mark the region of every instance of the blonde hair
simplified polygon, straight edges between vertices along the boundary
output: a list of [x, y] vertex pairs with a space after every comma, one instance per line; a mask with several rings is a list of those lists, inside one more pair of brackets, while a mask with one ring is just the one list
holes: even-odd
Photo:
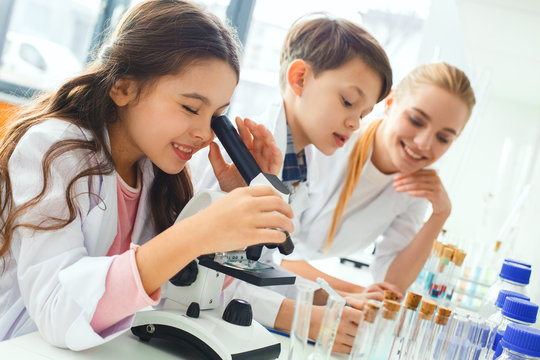
[[[397, 102], [423, 85], [433, 85], [445, 90], [456, 96], [464, 102], [468, 108], [470, 114], [476, 102], [475, 96], [469, 80], [463, 71], [442, 61], [441, 63], [427, 64], [419, 66], [409, 73], [398, 85], [395, 91], [394, 100]], [[340, 194], [333, 216], [332, 221], [326, 241], [325, 246], [325, 252], [330, 248], [342, 216], [350, 199], [362, 172], [363, 167], [369, 154], [378, 128], [382, 122], [382, 119], [371, 124], [357, 141], [348, 159], [348, 168], [345, 183]]]
[[433, 85], [445, 90], [461, 99], [467, 106], [470, 114], [476, 102], [475, 96], [469, 80], [465, 73], [456, 67], [443, 62], [427, 64], [419, 66], [410, 72], [396, 87], [394, 97], [395, 101], [398, 101], [404, 97], [412, 93], [422, 85]]

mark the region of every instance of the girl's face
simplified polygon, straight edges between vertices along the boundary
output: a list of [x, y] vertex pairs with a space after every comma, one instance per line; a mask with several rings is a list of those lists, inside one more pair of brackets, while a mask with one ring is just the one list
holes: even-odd
[[160, 169], [169, 174], [179, 173], [193, 154], [210, 143], [214, 136], [210, 126], [211, 118], [222, 114], [226, 109], [237, 83], [237, 75], [230, 65], [223, 61], [215, 59], [194, 62], [187, 70], [179, 74], [163, 76], [155, 83], [142, 91], [138, 100], [133, 99], [125, 106], [119, 108], [120, 120], [124, 129], [124, 151], [132, 152], [129, 157], [137, 159], [145, 155]]
[[384, 124], [382, 135], [383, 146], [378, 148], [386, 152], [386, 156], [379, 157], [384, 159], [381, 171], [388, 173], [400, 172], [404, 174], [409, 174], [428, 166], [440, 158], [447, 150], [463, 129], [469, 117], [469, 110], [466, 104], [456, 96], [445, 90], [433, 85], [422, 85], [411, 93], [391, 104], [388, 110], [388, 117]]

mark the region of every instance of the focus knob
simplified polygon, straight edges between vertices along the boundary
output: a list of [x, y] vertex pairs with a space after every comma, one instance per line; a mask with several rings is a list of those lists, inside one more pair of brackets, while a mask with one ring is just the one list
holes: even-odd
[[240, 299], [234, 299], [229, 302], [223, 314], [222, 319], [232, 324], [242, 326], [250, 326], [252, 322], [253, 315], [251, 305], [247, 301]]
[[198, 318], [200, 314], [200, 307], [198, 303], [196, 302], [192, 302], [189, 306], [186, 312], [186, 315], [189, 317], [194, 318]]

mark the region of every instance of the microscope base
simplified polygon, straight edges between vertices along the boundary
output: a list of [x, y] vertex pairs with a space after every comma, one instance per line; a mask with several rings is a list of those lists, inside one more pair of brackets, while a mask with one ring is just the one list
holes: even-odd
[[267, 360], [278, 358], [282, 348], [276, 337], [254, 320], [250, 326], [237, 326], [229, 323], [221, 319], [222, 309], [202, 310], [198, 318], [187, 317], [185, 311], [171, 310], [160, 310], [142, 311], [137, 313], [132, 325], [132, 332], [142, 340], [147, 341], [154, 337], [187, 344], [196, 348], [211, 360], [240, 360], [244, 359]]

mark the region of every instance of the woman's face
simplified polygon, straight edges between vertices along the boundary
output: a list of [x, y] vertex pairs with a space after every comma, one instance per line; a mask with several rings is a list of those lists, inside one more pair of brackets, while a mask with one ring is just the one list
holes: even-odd
[[388, 173], [399, 172], [405, 174], [409, 174], [428, 166], [438, 160], [447, 150], [463, 129], [469, 117], [469, 110], [464, 101], [449, 92], [434, 85], [421, 85], [412, 92], [392, 102], [388, 110], [388, 117], [383, 128], [383, 141], [387, 154], [385, 167], [383, 171]]

